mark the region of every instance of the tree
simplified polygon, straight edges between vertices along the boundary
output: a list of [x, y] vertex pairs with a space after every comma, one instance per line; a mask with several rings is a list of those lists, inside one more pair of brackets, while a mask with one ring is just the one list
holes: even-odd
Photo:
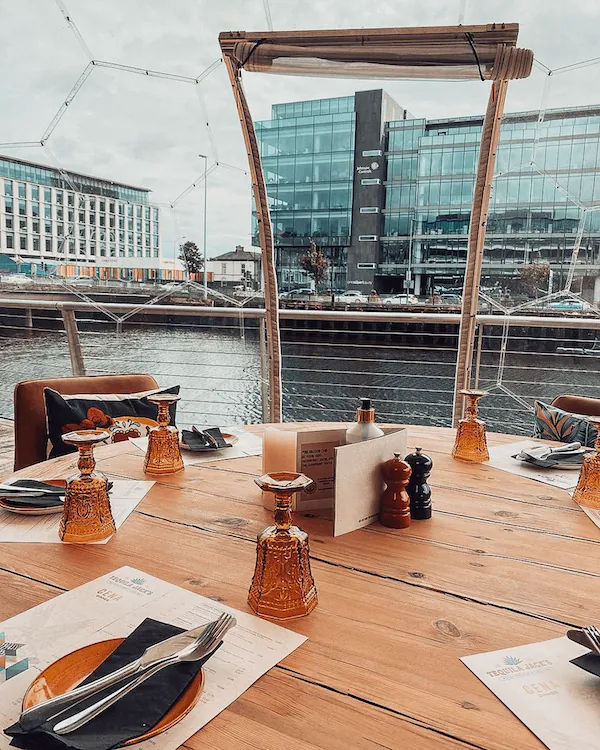
[[184, 264], [189, 274], [199, 273], [203, 269], [204, 263], [202, 254], [196, 243], [187, 240], [180, 248], [179, 258]]
[[519, 288], [525, 293], [531, 296], [537, 296], [538, 291], [545, 287], [547, 288], [550, 269], [549, 263], [535, 263], [523, 266], [518, 277]]
[[311, 243], [311, 250], [300, 257], [299, 264], [301, 269], [307, 272], [310, 277], [314, 280], [315, 287], [324, 281], [327, 277], [328, 268], [329, 264], [327, 259], [321, 251], [317, 248], [315, 243]]

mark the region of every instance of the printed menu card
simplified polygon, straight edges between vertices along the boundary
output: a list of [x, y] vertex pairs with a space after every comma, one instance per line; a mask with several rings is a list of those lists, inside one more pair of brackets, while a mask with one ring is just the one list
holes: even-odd
[[17, 721], [26, 689], [36, 676], [51, 663], [79, 648], [99, 641], [127, 636], [148, 617], [186, 629], [197, 627], [217, 618], [224, 610], [236, 616], [237, 624], [227, 635], [222, 646], [205, 665], [206, 685], [198, 704], [177, 725], [155, 738], [136, 745], [141, 750], [175, 750], [238, 697], [260, 677], [304, 642], [304, 636], [249, 614], [235, 610], [132, 568], [124, 567], [39, 605], [0, 624], [0, 654], [4, 654], [0, 669], [0, 750], [8, 750], [10, 741], [1, 731]]
[[572, 664], [570, 660], [590, 652], [581, 646], [563, 637], [538, 643], [465, 657], [461, 661], [551, 750], [597, 750], [600, 746], [600, 678], [587, 672]]

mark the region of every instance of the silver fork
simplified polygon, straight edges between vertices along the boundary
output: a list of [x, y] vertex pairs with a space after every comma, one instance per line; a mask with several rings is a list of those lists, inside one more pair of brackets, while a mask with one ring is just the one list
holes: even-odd
[[190, 662], [197, 661], [207, 656], [217, 648], [226, 632], [236, 624], [236, 619], [224, 612], [215, 622], [213, 627], [208, 629], [191, 645], [182, 650], [173, 656], [167, 658], [149, 668], [130, 682], [94, 704], [71, 716], [59, 722], [54, 726], [52, 731], [59, 735], [67, 734], [78, 729], [99, 715], [108, 708], [162, 669], [180, 662]]
[[595, 652], [600, 655], [600, 631], [595, 626], [592, 625], [582, 628], [583, 633], [585, 634], [588, 640], [591, 644]]

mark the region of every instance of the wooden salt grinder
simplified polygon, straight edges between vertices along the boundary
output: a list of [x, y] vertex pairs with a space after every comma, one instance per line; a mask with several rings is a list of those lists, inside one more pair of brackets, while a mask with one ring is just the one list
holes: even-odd
[[412, 471], [410, 465], [402, 459], [400, 453], [394, 453], [394, 458], [384, 462], [381, 466], [381, 470], [386, 486], [382, 494], [379, 518], [381, 524], [387, 527], [396, 528], [406, 528], [411, 524], [410, 505], [410, 499], [406, 490]]

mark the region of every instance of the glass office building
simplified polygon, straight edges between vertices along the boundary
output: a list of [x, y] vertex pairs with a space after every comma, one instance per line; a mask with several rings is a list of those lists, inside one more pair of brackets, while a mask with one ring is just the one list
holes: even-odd
[[38, 271], [60, 265], [66, 275], [77, 275], [142, 279], [156, 277], [160, 264], [161, 251], [159, 227], [159, 208], [148, 203], [148, 190], [65, 171], [0, 155], [0, 252], [20, 262], [34, 264]]
[[[594, 284], [600, 272], [600, 212], [582, 210], [600, 203], [600, 107], [584, 107], [575, 109], [546, 111], [543, 122], [538, 124], [539, 112], [506, 115], [503, 121], [488, 221], [482, 278], [492, 284], [517, 273], [522, 265], [539, 262], [550, 263], [556, 290], [562, 288], [567, 277], [573, 249], [580, 227], [583, 233], [574, 276], [581, 279], [576, 289]], [[461, 286], [465, 264], [472, 197], [481, 133], [482, 117], [432, 121], [416, 120], [388, 123], [386, 200], [378, 272], [382, 289], [398, 287], [398, 280], [411, 279], [416, 293], [426, 294], [438, 287]]]
[[[298, 269], [298, 260], [312, 238], [331, 260], [333, 288], [375, 288], [384, 293], [411, 289], [424, 296], [440, 288], [461, 287], [464, 272], [472, 198], [483, 116], [437, 120], [415, 119], [380, 90], [359, 92], [352, 97], [274, 105], [271, 120], [257, 123], [275, 238], [279, 276], [283, 289], [305, 285], [308, 277]], [[504, 117], [494, 180], [483, 265], [483, 282], [493, 284], [516, 275], [524, 264], [549, 262], [556, 290], [565, 283], [577, 234], [583, 229], [573, 288], [600, 296], [600, 211], [581, 211], [600, 203], [600, 106], [547, 111], [538, 125], [539, 112], [509, 114]]]

